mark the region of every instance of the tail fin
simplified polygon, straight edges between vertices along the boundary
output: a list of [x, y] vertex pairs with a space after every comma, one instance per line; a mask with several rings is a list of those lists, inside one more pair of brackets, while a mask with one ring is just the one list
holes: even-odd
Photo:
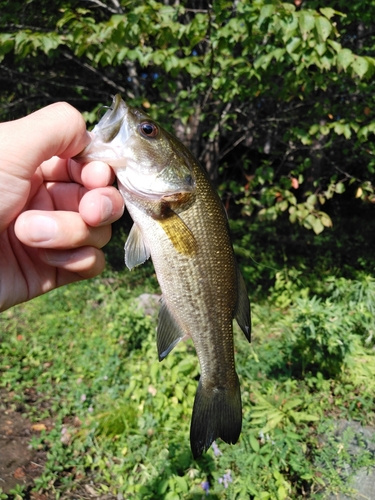
[[232, 444], [236, 443], [240, 435], [242, 424], [242, 412], [240, 387], [237, 375], [235, 383], [229, 386], [215, 387], [204, 388], [200, 379], [194, 403], [190, 433], [190, 439], [191, 447], [194, 458], [198, 458], [204, 452], [208, 450], [214, 440], [219, 437], [227, 443]]

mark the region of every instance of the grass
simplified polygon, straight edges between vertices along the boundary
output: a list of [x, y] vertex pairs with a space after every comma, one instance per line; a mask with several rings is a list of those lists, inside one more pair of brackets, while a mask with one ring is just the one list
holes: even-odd
[[[32, 447], [48, 451], [43, 474], [35, 482], [34, 491], [43, 492], [53, 498], [79, 498], [88, 492], [115, 498], [166, 499], [274, 499], [323, 498], [324, 492], [349, 491], [348, 470], [352, 474], [361, 467], [375, 465], [375, 457], [365, 446], [353, 457], [349, 452], [352, 434], [337, 435], [335, 422], [341, 419], [355, 420], [367, 425], [374, 425], [375, 358], [372, 339], [373, 280], [341, 281], [337, 286], [328, 281], [324, 294], [319, 298], [311, 297], [307, 288], [300, 289], [281, 276], [267, 302], [253, 305], [253, 342], [250, 346], [239, 330], [235, 329], [236, 361], [241, 382], [244, 413], [243, 432], [238, 445], [230, 446], [219, 441], [201, 458], [194, 462], [189, 447], [189, 429], [191, 413], [199, 372], [198, 362], [191, 342], [182, 343], [162, 363], [158, 363], [155, 342], [156, 317], [147, 316], [135, 306], [135, 298], [142, 293], [159, 291], [151, 267], [130, 273], [113, 275], [69, 286], [7, 311], [0, 316], [0, 387], [8, 392], [11, 404], [35, 422], [52, 419], [54, 426], [31, 440]], [[0, 498], [26, 498], [26, 492], [21, 487], [8, 496], [0, 492]], [[326, 354], [323, 358], [316, 355], [318, 350]]]

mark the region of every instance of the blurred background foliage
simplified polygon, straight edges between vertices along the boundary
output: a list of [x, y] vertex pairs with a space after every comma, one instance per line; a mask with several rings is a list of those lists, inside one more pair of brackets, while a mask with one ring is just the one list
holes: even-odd
[[[317, 1], [217, 0], [211, 4], [200, 0], [172, 2], [111, 0], [2, 1], [0, 24], [0, 119], [7, 120], [18, 118], [54, 101], [64, 100], [79, 108], [91, 126], [96, 122], [98, 108], [111, 102], [111, 95], [120, 92], [125, 100], [143, 108], [184, 141], [206, 167], [219, 190], [230, 217], [237, 251], [248, 279], [262, 290], [274, 281], [275, 269], [298, 266], [334, 273], [339, 269], [350, 278], [352, 266], [365, 271], [373, 271], [371, 237], [375, 199], [373, 176], [375, 170], [374, 145], [374, 84], [375, 2], [336, 0], [323, 5]], [[130, 220], [125, 218], [116, 227], [115, 236], [107, 252], [111, 265], [118, 268], [124, 264], [117, 248], [130, 228]]]
[[[29, 422], [41, 423], [41, 431], [31, 433], [30, 446], [38, 454], [39, 474], [32, 484], [25, 486], [21, 480], [15, 489], [3, 491], [4, 483], [0, 481], [0, 499], [5, 500], [51, 499], [72, 500], [90, 498], [106, 500], [136, 499], [151, 500], [281, 500], [347, 498], [352, 494], [353, 475], [362, 470], [362, 480], [375, 471], [375, 445], [366, 442], [363, 433], [366, 428], [372, 437], [375, 424], [374, 398], [375, 388], [374, 340], [375, 280], [364, 276], [360, 280], [326, 279], [319, 298], [300, 286], [297, 275], [278, 274], [273, 292], [267, 301], [253, 303], [253, 340], [250, 346], [239, 328], [235, 328], [236, 366], [241, 382], [244, 427], [237, 445], [228, 445], [219, 440], [199, 459], [194, 461], [189, 448], [189, 427], [199, 371], [198, 361], [191, 341], [181, 342], [163, 362], [159, 364], [155, 342], [156, 313], [146, 316], [137, 297], [146, 291], [157, 292], [157, 285], [149, 270], [141, 266], [132, 273], [115, 273], [63, 287], [4, 312], [0, 317], [0, 413], [5, 410], [5, 420], [17, 413], [27, 417]], [[350, 424], [345, 432], [339, 431], [340, 426]]]

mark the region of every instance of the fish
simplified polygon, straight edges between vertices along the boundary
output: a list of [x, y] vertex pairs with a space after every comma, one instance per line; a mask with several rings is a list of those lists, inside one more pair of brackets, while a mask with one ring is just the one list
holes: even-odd
[[240, 385], [235, 366], [233, 331], [234, 317], [250, 343], [251, 328], [250, 304], [245, 283], [235, 258], [226, 211], [205, 170], [184, 144], [141, 110], [126, 104], [119, 94], [114, 96], [112, 104], [91, 132], [92, 142], [75, 158], [81, 161], [103, 160], [114, 169], [119, 190], [123, 196], [126, 207], [134, 223], [125, 244], [125, 263], [129, 270], [151, 258], [162, 293], [157, 329], [157, 348], [159, 360], [163, 360], [182, 339], [191, 337], [197, 354], [200, 366], [200, 377], [193, 407], [190, 430], [190, 444], [194, 459], [200, 457], [218, 437], [231, 445], [238, 441], [242, 426], [242, 409]]

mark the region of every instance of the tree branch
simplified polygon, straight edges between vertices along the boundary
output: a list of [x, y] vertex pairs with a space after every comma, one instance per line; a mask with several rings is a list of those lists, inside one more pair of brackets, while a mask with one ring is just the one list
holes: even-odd
[[96, 5], [105, 9], [114, 14], [124, 13], [120, 5], [116, 0], [112, 0], [112, 2], [115, 6], [115, 8], [111, 8], [111, 7], [105, 4], [99, 0], [85, 0], [86, 2], [95, 4]]
[[87, 69], [92, 72], [96, 75], [102, 80], [109, 85], [114, 88], [118, 91], [123, 92], [127, 92], [125, 88], [119, 85], [113, 81], [108, 78], [96, 69], [87, 63], [86, 62], [82, 62], [77, 58], [73, 57], [72, 55], [67, 52], [63, 51], [62, 54], [65, 57], [70, 60], [72, 60], [81, 66]]

